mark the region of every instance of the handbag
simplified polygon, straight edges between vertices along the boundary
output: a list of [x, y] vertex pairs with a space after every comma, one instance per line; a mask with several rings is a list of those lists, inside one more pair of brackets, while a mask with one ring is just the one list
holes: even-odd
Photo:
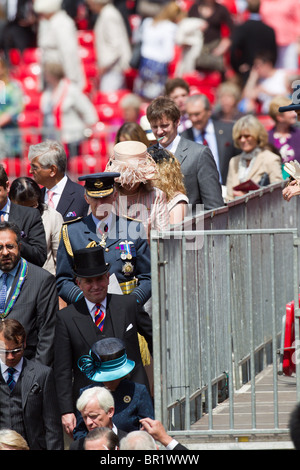
[[130, 60], [129, 64], [131, 68], [138, 70], [140, 65], [141, 59], [141, 47], [142, 43], [140, 42], [138, 42], [133, 45], [132, 52], [131, 60]]
[[212, 54], [212, 52], [219, 44], [221, 40], [218, 39], [203, 45], [201, 52], [199, 56], [196, 60], [196, 69], [203, 69], [214, 70], [222, 72], [225, 70], [224, 61], [223, 56], [217, 56]]

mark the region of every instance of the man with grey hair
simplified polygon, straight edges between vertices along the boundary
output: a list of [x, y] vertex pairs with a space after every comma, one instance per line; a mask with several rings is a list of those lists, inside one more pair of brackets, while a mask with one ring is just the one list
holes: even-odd
[[192, 127], [182, 132], [181, 136], [187, 139], [209, 147], [214, 157], [220, 177], [220, 183], [225, 187], [227, 177], [229, 162], [230, 158], [239, 152], [234, 146], [232, 136], [233, 122], [227, 122], [212, 118], [212, 111], [211, 104], [208, 98], [205, 94], [196, 94], [188, 97], [186, 103], [186, 111], [192, 124]]
[[30, 146], [28, 156], [31, 166], [31, 172], [34, 179], [38, 184], [44, 186], [42, 190], [44, 198], [44, 202], [58, 211], [62, 216], [65, 222], [80, 217], [86, 216], [88, 212], [88, 204], [84, 197], [84, 189], [80, 184], [73, 181], [67, 176], [67, 158], [66, 153], [63, 147], [59, 142], [52, 140], [45, 140], [44, 142]]
[[[114, 399], [109, 390], [104, 387], [94, 387], [85, 389], [76, 402], [76, 407], [81, 414], [89, 432], [96, 428], [103, 427], [111, 429], [121, 440], [127, 433], [117, 428], [113, 422], [113, 417], [115, 409]], [[85, 437], [71, 443], [70, 450], [82, 450], [84, 445]]]
[[152, 436], [145, 431], [140, 431], [133, 431], [129, 433], [125, 437], [121, 439], [120, 444], [120, 450], [159, 450]]

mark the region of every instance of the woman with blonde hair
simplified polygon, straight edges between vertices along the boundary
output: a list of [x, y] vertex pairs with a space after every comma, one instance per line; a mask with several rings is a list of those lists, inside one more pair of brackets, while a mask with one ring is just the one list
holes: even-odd
[[281, 157], [277, 154], [269, 150], [268, 134], [262, 123], [254, 115], [246, 115], [238, 120], [233, 127], [233, 141], [235, 146], [241, 150], [240, 154], [230, 159], [226, 185], [227, 195], [227, 201], [233, 200], [236, 197], [243, 196], [250, 190], [246, 189], [236, 189], [240, 184], [251, 180], [259, 186], [263, 186], [282, 181], [281, 161]]
[[158, 177], [154, 182], [155, 186], [163, 191], [166, 195], [170, 220], [170, 224], [176, 224], [181, 222], [187, 214], [189, 201], [187, 196], [180, 164], [174, 155], [168, 150], [160, 148], [153, 148], [148, 151], [156, 163], [159, 173]]

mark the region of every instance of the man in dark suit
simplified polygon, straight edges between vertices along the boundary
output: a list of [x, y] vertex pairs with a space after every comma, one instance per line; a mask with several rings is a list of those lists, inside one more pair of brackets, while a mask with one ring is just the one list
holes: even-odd
[[241, 81], [242, 88], [246, 83], [249, 77], [250, 71], [253, 65], [254, 59], [257, 54], [263, 51], [267, 51], [274, 57], [274, 63], [276, 62], [277, 54], [277, 43], [274, 29], [262, 21], [261, 17], [259, 13], [261, 0], [247, 0], [247, 9], [249, 12], [249, 17], [243, 23], [236, 25], [231, 37], [230, 60], [231, 66]]
[[[66, 432], [71, 435], [76, 425], [75, 408], [75, 403], [79, 395], [80, 389], [85, 387], [91, 383], [87, 377], [79, 368], [77, 363], [80, 357], [89, 353], [91, 346], [103, 337], [116, 337], [123, 340], [126, 348], [128, 358], [136, 362], [131, 377], [134, 382], [142, 383], [148, 386], [147, 376], [142, 363], [138, 337], [138, 333], [144, 337], [152, 355], [152, 322], [149, 316], [136, 300], [134, 296], [110, 294], [107, 293], [109, 281], [109, 267], [104, 258], [104, 249], [100, 246], [85, 248], [74, 252], [74, 275], [83, 295], [81, 299], [58, 312], [57, 316], [55, 336], [55, 351], [54, 368], [56, 384], [63, 426]], [[104, 317], [104, 324], [98, 323], [98, 317], [99, 311]]]
[[156, 138], [158, 143], [152, 147], [160, 146], [168, 150], [173, 153], [180, 163], [188, 198], [194, 212], [197, 211], [197, 205], [201, 205], [200, 210], [208, 210], [217, 208], [224, 205], [217, 167], [211, 151], [207, 146], [197, 144], [183, 137], [178, 134], [178, 128], [180, 121], [180, 111], [172, 99], [166, 97], [158, 97], [151, 102], [147, 109], [147, 117], [150, 123], [152, 131]]
[[58, 249], [56, 275], [58, 292], [60, 297], [68, 304], [76, 301], [82, 297], [82, 292], [74, 280], [73, 271], [73, 251], [90, 246], [100, 245], [105, 248], [105, 261], [110, 264], [110, 273], [115, 275], [120, 287], [124, 293], [132, 295], [142, 306], [151, 296], [151, 280], [150, 251], [145, 231], [142, 223], [116, 216], [112, 211], [117, 192], [114, 179], [119, 176], [119, 173], [104, 172], [80, 177], [80, 179], [85, 180], [85, 197], [91, 208], [91, 212], [88, 216], [64, 224], [62, 228], [62, 234]]
[[[118, 428], [113, 422], [113, 418], [115, 410], [115, 406], [114, 399], [109, 390], [104, 387], [95, 386], [84, 390], [77, 401], [77, 409], [81, 414], [86, 427], [89, 432], [100, 427], [109, 428], [118, 436], [119, 440], [126, 436], [128, 433]], [[83, 437], [71, 443], [70, 450], [83, 450], [85, 441], [85, 437]]]
[[55, 141], [47, 140], [42, 143], [30, 146], [29, 151], [28, 158], [31, 164], [31, 172], [36, 182], [44, 187], [42, 190], [44, 197], [44, 202], [58, 211], [63, 217], [64, 221], [69, 221], [78, 217], [83, 217], [87, 215], [88, 211], [88, 204], [84, 198], [84, 188], [79, 184], [74, 182], [66, 175], [67, 169], [67, 157], [64, 149], [62, 145]]
[[0, 304], [0, 319], [11, 318], [20, 321], [25, 329], [27, 338], [24, 354], [26, 358], [30, 359], [34, 358], [45, 365], [52, 365], [53, 359], [53, 347], [55, 323], [55, 314], [58, 307], [58, 300], [55, 277], [42, 268], [28, 262], [21, 256], [21, 241], [20, 230], [15, 224], [8, 222], [0, 222], [0, 299], [4, 299]]
[[12, 429], [20, 434], [28, 443], [30, 450], [63, 450], [64, 446], [62, 428], [60, 418], [53, 373], [52, 369], [34, 360], [28, 360], [23, 356], [26, 345], [26, 335], [24, 327], [16, 320], [9, 318], [0, 322], [0, 425], [0, 429], [7, 428]]
[[37, 18], [33, 10], [33, 0], [15, 0], [17, 1], [6, 0], [6, 16], [7, 20], [3, 32], [3, 48], [6, 53], [11, 49], [17, 49], [21, 51], [27, 48], [31, 48], [36, 47], [36, 30], [35, 26], [37, 21]]
[[0, 210], [1, 220], [8, 221], [17, 224], [21, 232], [21, 256], [25, 258], [28, 261], [39, 266], [43, 266], [47, 257], [47, 250], [45, 232], [41, 216], [38, 210], [30, 207], [20, 206], [11, 202], [8, 195], [9, 187], [9, 183], [7, 175], [2, 165], [0, 165]]
[[236, 155], [239, 151], [234, 147], [232, 133], [233, 123], [223, 121], [211, 118], [212, 111], [210, 102], [205, 94], [196, 94], [188, 97], [186, 104], [186, 109], [189, 117], [192, 123], [192, 127], [184, 131], [181, 135], [183, 137], [203, 145], [207, 145], [210, 149], [216, 162], [219, 174], [221, 184], [225, 186], [227, 177], [229, 162], [232, 156]]

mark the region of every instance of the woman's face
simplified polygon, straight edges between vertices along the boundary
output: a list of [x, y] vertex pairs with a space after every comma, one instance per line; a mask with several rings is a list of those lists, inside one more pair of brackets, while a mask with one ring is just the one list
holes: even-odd
[[250, 131], [243, 129], [240, 133], [238, 140], [239, 142], [239, 146], [242, 151], [248, 153], [252, 152], [257, 146], [258, 143], [256, 138], [252, 135], [251, 135]]

